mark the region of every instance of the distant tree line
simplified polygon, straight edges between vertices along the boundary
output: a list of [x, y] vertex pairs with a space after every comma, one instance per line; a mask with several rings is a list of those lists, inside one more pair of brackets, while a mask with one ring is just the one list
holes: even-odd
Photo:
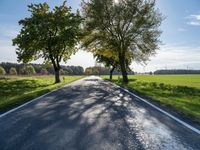
[[105, 75], [109, 74], [109, 69], [104, 67], [100, 67], [94, 66], [96, 67], [89, 67], [85, 69], [85, 74], [88, 75]]
[[153, 73], [155, 74], [200, 74], [200, 70], [193, 70], [179, 69], [173, 69], [169, 70], [158, 70]]
[[[89, 67], [85, 69], [85, 74], [88, 75], [109, 75], [110, 74], [110, 70], [113, 68], [104, 67], [96, 66], [92, 67]], [[122, 75], [121, 74], [120, 70], [114, 70], [112, 74], [115, 75], [120, 75], [118, 74]], [[130, 70], [127, 72], [130, 74], [134, 74], [134, 72]]]
[[[36, 74], [41, 75], [55, 74], [54, 69], [52, 65], [38, 64], [21, 64], [5, 62], [1, 62], [3, 63], [0, 63], [0, 75], [8, 74], [11, 75], [32, 75]], [[84, 70], [83, 67], [79, 66], [62, 66], [61, 64], [60, 74], [63, 75], [82, 75], [84, 74]]]

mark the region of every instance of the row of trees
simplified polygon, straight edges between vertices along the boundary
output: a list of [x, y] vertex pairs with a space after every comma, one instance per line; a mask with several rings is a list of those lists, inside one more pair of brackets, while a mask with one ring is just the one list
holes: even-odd
[[[85, 74], [88, 75], [108, 75], [109, 73], [109, 68], [104, 67], [100, 67], [97, 66], [93, 67], [89, 67], [85, 69]], [[117, 73], [118, 72], [114, 73], [117, 74]]]
[[[52, 65], [38, 64], [31, 64], [27, 65], [14, 63], [10, 63], [6, 62], [8, 63], [0, 63], [1, 69], [2, 71], [0, 73], [2, 75], [6, 74], [15, 75], [19, 74], [22, 75], [29, 75], [38, 74], [43, 75], [54, 74], [54, 67], [53, 69]], [[65, 75], [82, 75], [84, 74], [84, 70], [83, 67], [79, 66], [62, 66], [61, 64], [60, 74]]]
[[158, 70], [153, 73], [155, 74], [200, 74], [200, 70], [195, 70], [181, 69], [173, 69], [169, 70]]
[[6, 72], [4, 68], [0, 66], [0, 75], [7, 75], [5, 74], [14, 75], [19, 75], [17, 74], [26, 75], [34, 75], [35, 73], [35, 68], [34, 70], [33, 66], [29, 65], [25, 65], [27, 66], [22, 67], [18, 73], [15, 67], [11, 67], [9, 70], [9, 71]]
[[[107, 67], [93, 66], [95, 67], [89, 67], [85, 69], [85, 74], [88, 75], [107, 75], [111, 74], [110, 71], [111, 73], [112, 71], [112, 75], [117, 75], [121, 74], [120, 70], [114, 69], [116, 70], [111, 69]], [[135, 73], [131, 71], [127, 72], [130, 74], [134, 74]]]
[[31, 16], [27, 18], [20, 20], [19, 23], [22, 27], [22, 28], [19, 34], [13, 41], [13, 45], [18, 47], [16, 52], [18, 56], [18, 61], [25, 63], [41, 58], [43, 58], [45, 63], [50, 63], [53, 65], [55, 74], [55, 81], [56, 83], [60, 82], [59, 73], [61, 69], [60, 62], [62, 61], [66, 62], [80, 47], [93, 53], [97, 61], [103, 63], [110, 68], [110, 76], [112, 80], [113, 70], [119, 70], [122, 74], [124, 82], [128, 82], [128, 75], [129, 67], [132, 61], [136, 61], [141, 63], [145, 63], [151, 55], [154, 55], [159, 43], [159, 37], [161, 33], [159, 27], [163, 19], [161, 14], [155, 7], [155, 0], [89, 0], [85, 1], [83, 0], [82, 5], [81, 14], [78, 10], [75, 14], [72, 12], [70, 7], [66, 6], [66, 0], [60, 7], [56, 6], [53, 10], [49, 8], [48, 3], [32, 4], [28, 6]]

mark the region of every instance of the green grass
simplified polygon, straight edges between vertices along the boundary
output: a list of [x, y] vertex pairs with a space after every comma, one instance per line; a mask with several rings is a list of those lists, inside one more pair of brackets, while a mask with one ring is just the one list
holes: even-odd
[[7, 77], [4, 79], [0, 79], [0, 105], [0, 111], [4, 111], [15, 106], [23, 103], [27, 101], [42, 95], [53, 90], [60, 87], [79, 79], [83, 78], [85, 76], [69, 76], [61, 77], [62, 81], [62, 82], [58, 84], [54, 84], [54, 76], [44, 76], [24, 77], [20, 77], [14, 76], [16, 77]]
[[[124, 84], [120, 81], [118, 81], [117, 76], [114, 76], [114, 80], [112, 81], [117, 84], [133, 91], [149, 99], [167, 107], [191, 119], [196, 122], [200, 123], [200, 75], [152, 75], [154, 76], [146, 75], [132, 75], [134, 76], [129, 76], [130, 81], [128, 84]], [[103, 76], [103, 78], [108, 79], [108, 76]]]

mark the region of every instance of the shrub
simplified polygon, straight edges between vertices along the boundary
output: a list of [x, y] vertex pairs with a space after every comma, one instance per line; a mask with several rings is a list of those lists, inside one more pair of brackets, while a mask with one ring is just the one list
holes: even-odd
[[17, 73], [16, 68], [12, 67], [11, 69], [10, 67], [9, 74], [12, 75], [17, 75]]
[[34, 67], [31, 65], [26, 65], [21, 69], [21, 73], [24, 75], [32, 75], [36, 73]]
[[0, 66], [0, 75], [5, 75], [6, 73], [4, 68]]

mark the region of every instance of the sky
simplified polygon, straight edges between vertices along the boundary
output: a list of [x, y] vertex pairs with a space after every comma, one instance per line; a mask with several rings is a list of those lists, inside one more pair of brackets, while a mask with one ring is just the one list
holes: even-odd
[[[156, 6], [165, 17], [165, 19], [161, 25], [161, 29], [163, 32], [160, 38], [162, 42], [160, 48], [155, 56], [151, 57], [149, 61], [146, 66], [132, 62], [131, 68], [135, 71], [140, 72], [154, 71], [158, 69], [200, 69], [200, 0], [157, 0], [157, 6]], [[19, 20], [29, 16], [29, 12], [27, 10], [27, 5], [33, 3], [47, 2], [51, 8], [57, 5], [61, 5], [64, 0], [0, 0], [0, 62], [17, 62], [17, 57], [15, 51], [16, 47], [12, 46], [12, 39], [16, 37], [20, 30], [18, 23]], [[81, 50], [71, 57], [65, 65], [79, 65], [85, 68], [90, 66], [94, 66], [95, 62], [92, 54]], [[79, 8], [81, 0], [68, 0], [68, 5], [70, 5], [74, 11]], [[34, 63], [42, 63], [42, 61], [40, 60]]]

